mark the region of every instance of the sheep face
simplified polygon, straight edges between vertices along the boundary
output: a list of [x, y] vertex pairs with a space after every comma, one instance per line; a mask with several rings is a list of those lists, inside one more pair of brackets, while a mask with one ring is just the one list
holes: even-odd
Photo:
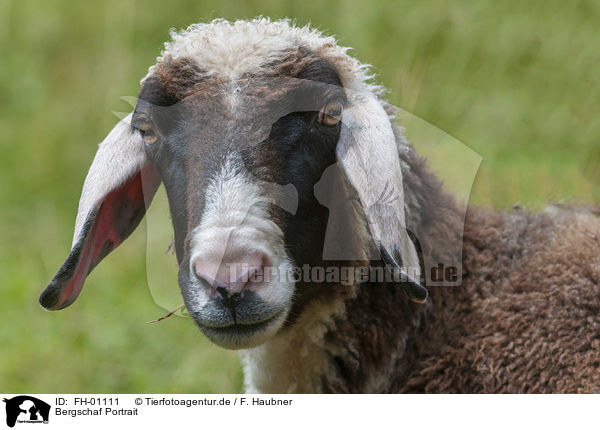
[[143, 137], [148, 158], [157, 169], [168, 194], [175, 234], [175, 247], [179, 264], [179, 284], [188, 310], [202, 331], [214, 342], [227, 348], [238, 348], [256, 345], [272, 335], [282, 326], [292, 306], [292, 297], [296, 296], [290, 274], [291, 267], [313, 264], [316, 251], [322, 249], [328, 213], [315, 197], [314, 186], [321, 178], [325, 169], [336, 162], [336, 147], [341, 127], [340, 117], [346, 98], [337, 73], [329, 63], [316, 57], [303, 57], [293, 76], [284, 76], [278, 65], [264, 75], [223, 82], [203, 78], [201, 71], [185, 60], [164, 64], [144, 83], [131, 123]]
[[322, 269], [385, 264], [410, 273], [396, 282], [416, 301], [424, 301], [428, 292], [412, 280], [420, 277], [420, 264], [415, 247], [405, 227], [404, 191], [396, 136], [378, 88], [369, 84], [367, 70], [330, 39], [312, 30], [294, 28], [287, 22], [260, 20], [231, 24], [219, 19], [211, 24], [193, 26], [174, 37], [144, 80], [136, 109], [111, 131], [99, 147], [84, 184], [79, 205], [71, 251], [39, 299], [44, 309], [59, 310], [75, 302], [90, 271], [135, 230], [161, 181], [166, 188], [174, 228], [180, 287], [187, 309], [201, 329], [212, 341], [227, 348], [245, 348], [260, 344], [297, 319], [314, 295], [340, 290], [328, 287], [341, 282], [290, 276], [290, 268], [318, 267]]

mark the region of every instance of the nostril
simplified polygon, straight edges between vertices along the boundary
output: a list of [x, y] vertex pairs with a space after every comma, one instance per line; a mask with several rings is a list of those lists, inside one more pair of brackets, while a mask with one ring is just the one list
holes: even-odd
[[262, 254], [261, 259], [261, 265], [263, 269], [266, 268], [271, 267], [271, 261], [269, 257], [265, 254]]
[[227, 299], [229, 296], [229, 292], [226, 288], [222, 287], [217, 287], [216, 290], [223, 299]]
[[243, 297], [242, 293], [235, 293], [231, 294], [227, 289], [220, 287], [216, 289], [216, 290], [220, 296], [220, 300], [223, 305], [231, 311], [234, 321], [236, 321], [236, 309]]

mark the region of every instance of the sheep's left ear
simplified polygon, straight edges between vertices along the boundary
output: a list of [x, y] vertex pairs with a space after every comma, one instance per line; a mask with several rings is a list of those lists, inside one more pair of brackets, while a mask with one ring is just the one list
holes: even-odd
[[392, 126], [387, 113], [379, 100], [371, 94], [352, 92], [348, 93], [348, 103], [342, 115], [342, 128], [337, 148], [337, 157], [350, 183], [356, 190], [367, 219], [371, 235], [381, 251], [382, 258], [387, 265], [402, 272], [402, 279], [400, 283], [412, 300], [419, 302], [425, 301], [428, 295], [427, 290], [416, 281], [420, 275], [420, 266], [416, 249], [407, 232], [405, 223], [404, 198], [401, 169], [396, 140]]
[[57, 310], [69, 306], [78, 296], [89, 273], [101, 260], [131, 234], [141, 220], [160, 183], [158, 172], [147, 160], [141, 135], [131, 127], [131, 114], [118, 123], [100, 145], [84, 183], [79, 205], [71, 251], [61, 267], [40, 297], [39, 302], [46, 310]]

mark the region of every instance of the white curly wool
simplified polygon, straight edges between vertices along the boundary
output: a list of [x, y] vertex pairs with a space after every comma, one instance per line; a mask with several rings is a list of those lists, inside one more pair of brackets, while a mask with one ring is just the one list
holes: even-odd
[[[334, 38], [323, 34], [310, 26], [295, 27], [289, 19], [274, 21], [263, 17], [252, 20], [231, 22], [223, 19], [217, 19], [209, 23], [194, 24], [181, 31], [171, 30], [171, 41], [165, 43], [164, 49], [157, 59], [157, 64], [169, 59], [190, 58], [208, 75], [234, 80], [246, 73], [258, 71], [272, 60], [280, 59], [285, 52], [303, 46], [335, 64], [345, 88], [357, 91], [367, 91], [379, 95], [383, 94], [383, 88], [369, 82], [374, 77], [370, 72], [370, 65], [363, 64], [347, 54], [350, 48], [338, 46]], [[152, 74], [157, 65], [152, 65], [142, 82]]]

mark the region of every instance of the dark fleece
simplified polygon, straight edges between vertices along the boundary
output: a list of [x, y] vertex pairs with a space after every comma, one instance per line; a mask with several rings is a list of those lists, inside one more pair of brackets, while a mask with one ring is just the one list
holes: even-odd
[[[337, 330], [330, 333], [328, 340], [332, 346], [344, 346], [346, 352], [332, 357], [339, 373], [323, 378], [323, 390], [332, 392], [457, 393], [571, 393], [600, 391], [600, 220], [594, 212], [561, 208], [551, 212], [531, 213], [518, 209], [506, 214], [484, 209], [470, 209], [467, 214], [464, 236], [463, 265], [463, 284], [457, 287], [430, 287], [430, 299], [426, 305], [413, 304], [399, 291], [373, 286], [360, 288], [357, 297], [347, 302], [347, 314], [337, 322]], [[404, 178], [409, 226], [424, 240], [422, 252], [432, 255], [443, 253], [445, 240], [453, 234], [460, 219], [453, 199], [444, 192], [441, 184], [427, 169], [424, 162], [413, 151], [403, 156], [410, 167]], [[380, 372], [384, 368], [389, 376], [373, 382], [372, 375]]]

